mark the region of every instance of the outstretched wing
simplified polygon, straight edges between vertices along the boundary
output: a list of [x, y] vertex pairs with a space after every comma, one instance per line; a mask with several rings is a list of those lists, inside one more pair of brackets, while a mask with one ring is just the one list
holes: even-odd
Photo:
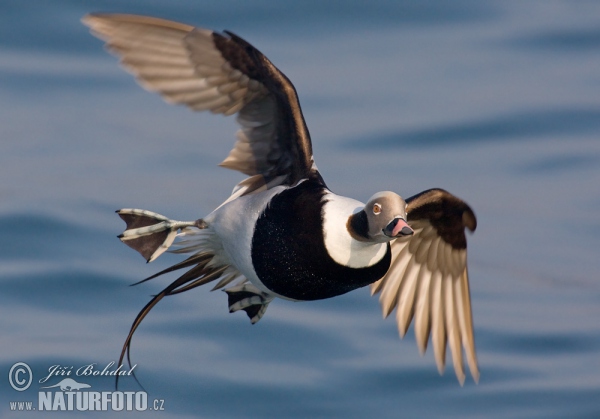
[[407, 221], [414, 230], [414, 235], [408, 240], [403, 241], [397, 240], [391, 244], [392, 262], [387, 274], [371, 286], [372, 295], [381, 292], [380, 301], [385, 318], [396, 308], [397, 323], [400, 335], [404, 336], [413, 318], [416, 340], [421, 353], [425, 352], [430, 334], [438, 370], [442, 373], [445, 366], [446, 344], [450, 346], [455, 372], [462, 386], [465, 378], [462, 352], [464, 348], [473, 379], [478, 382], [479, 374], [475, 350], [468, 277], [465, 227], [472, 231], [476, 229], [476, 218], [470, 207], [461, 200], [441, 189], [432, 189], [407, 199]]
[[144, 88], [160, 93], [167, 102], [185, 105], [196, 111], [208, 110], [226, 115], [238, 114], [237, 119], [241, 127], [237, 134], [237, 142], [221, 166], [239, 171], [250, 176], [260, 175], [252, 182], [254, 188], [258, 186], [282, 184], [292, 185], [304, 178], [313, 178], [322, 181], [313, 160], [310, 136], [304, 120], [294, 86], [262, 53], [237, 35], [227, 31], [223, 34], [171, 21], [143, 16], [116, 14], [91, 14], [83, 17], [83, 23], [90, 27], [93, 34], [105, 41], [109, 51], [120, 57], [122, 65], [133, 74]]

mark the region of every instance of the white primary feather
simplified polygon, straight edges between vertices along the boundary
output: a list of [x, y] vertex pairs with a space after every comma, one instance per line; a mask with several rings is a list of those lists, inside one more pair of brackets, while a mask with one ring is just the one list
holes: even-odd
[[396, 315], [398, 329], [401, 337], [404, 337], [412, 318], [415, 297], [415, 293], [417, 286], [417, 280], [422, 267], [417, 264], [414, 258], [408, 262], [403, 281], [399, 295], [397, 310], [397, 317]]

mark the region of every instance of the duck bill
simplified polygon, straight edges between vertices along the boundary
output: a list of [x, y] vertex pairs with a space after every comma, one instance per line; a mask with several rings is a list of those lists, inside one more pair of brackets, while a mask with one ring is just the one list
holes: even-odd
[[397, 217], [389, 223], [383, 231], [386, 236], [394, 238], [408, 236], [412, 235], [414, 232], [413, 230], [407, 223], [403, 218]]

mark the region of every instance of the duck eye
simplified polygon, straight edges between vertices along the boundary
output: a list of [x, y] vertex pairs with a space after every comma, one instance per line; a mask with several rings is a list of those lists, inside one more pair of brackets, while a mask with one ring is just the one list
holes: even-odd
[[379, 215], [381, 213], [382, 209], [381, 205], [377, 203], [375, 203], [373, 207], [373, 212], [375, 215]]

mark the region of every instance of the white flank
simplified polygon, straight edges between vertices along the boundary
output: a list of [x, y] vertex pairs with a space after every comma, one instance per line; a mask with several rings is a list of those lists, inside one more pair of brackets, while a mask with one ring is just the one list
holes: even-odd
[[[262, 284], [253, 267], [251, 256], [252, 240], [257, 220], [273, 197], [288, 188], [287, 186], [277, 186], [268, 190], [239, 197], [219, 207], [204, 219], [209, 225], [208, 229], [215, 233], [214, 240], [219, 240], [222, 248], [217, 251], [217, 256], [238, 269], [249, 281], [263, 292], [276, 295]], [[213, 249], [220, 247], [213, 245]]]

